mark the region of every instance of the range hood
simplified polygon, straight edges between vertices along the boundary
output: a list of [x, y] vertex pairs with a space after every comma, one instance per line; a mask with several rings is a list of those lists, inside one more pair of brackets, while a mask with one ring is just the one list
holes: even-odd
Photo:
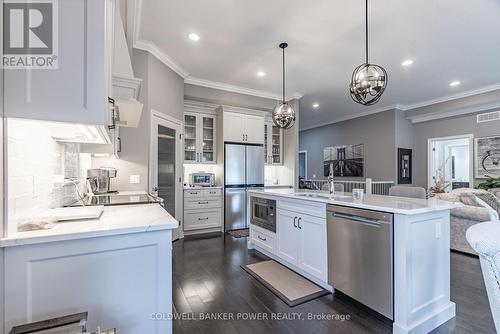
[[138, 101], [138, 98], [142, 79], [135, 77], [133, 71], [131, 60], [124, 31], [124, 27], [120, 13], [119, 3], [117, 1], [114, 15], [113, 42], [112, 89], [111, 96], [115, 101], [119, 115], [119, 120], [116, 124], [121, 127], [138, 127], [143, 108], [143, 104]]

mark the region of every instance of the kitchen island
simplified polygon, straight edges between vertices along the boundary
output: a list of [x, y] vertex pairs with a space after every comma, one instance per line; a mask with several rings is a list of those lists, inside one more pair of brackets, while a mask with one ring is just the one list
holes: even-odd
[[[0, 333], [8, 333], [12, 326], [80, 312], [88, 312], [88, 329], [95, 331], [99, 325], [101, 329], [117, 327], [119, 333], [172, 333], [172, 323], [168, 317], [172, 312], [172, 231], [179, 223], [157, 203], [122, 206], [106, 206], [98, 219], [75, 220], [57, 223], [52, 229], [15, 233], [0, 240], [0, 247], [3, 265], [3, 311], [4, 319]], [[157, 313], [162, 315], [159, 320]]]
[[[427, 333], [455, 316], [455, 305], [450, 299], [450, 260], [449, 231], [450, 211], [456, 204], [437, 200], [426, 200], [374, 195], [365, 195], [363, 200], [355, 201], [350, 194], [341, 193], [331, 196], [327, 193], [315, 192], [298, 192], [292, 189], [267, 189], [250, 191], [248, 196], [275, 200], [275, 232], [254, 224], [250, 225], [249, 247], [267, 255], [332, 292], [339, 286], [339, 290], [369, 306], [393, 321], [393, 333]], [[369, 234], [375, 230], [383, 230], [388, 234], [383, 238], [380, 234]], [[367, 217], [372, 215], [376, 220], [357, 216], [361, 211]], [[387, 287], [387, 295], [377, 290], [382, 290]], [[351, 233], [346, 229], [355, 225]], [[387, 307], [377, 309], [381, 303]], [[385, 296], [385, 300], [380, 300], [380, 296]]]

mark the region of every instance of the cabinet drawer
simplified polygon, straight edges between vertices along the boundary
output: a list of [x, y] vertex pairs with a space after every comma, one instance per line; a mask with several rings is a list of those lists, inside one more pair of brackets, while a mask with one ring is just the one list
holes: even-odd
[[216, 188], [218, 189], [188, 189], [184, 190], [184, 197], [186, 198], [199, 197], [220, 197], [222, 192], [220, 188]]
[[208, 198], [204, 197], [206, 198], [191, 198], [185, 199], [184, 204], [184, 209], [187, 210], [191, 210], [213, 208], [220, 208], [221, 206], [221, 202], [220, 198]]
[[256, 227], [252, 224], [250, 227], [250, 234], [251, 242], [256, 245], [272, 253], [273, 255], [275, 252], [275, 234], [266, 230]]
[[217, 197], [221, 196], [222, 190], [218, 188], [219, 189], [205, 189], [205, 196], [208, 197]]
[[325, 219], [326, 217], [326, 205], [327, 204], [313, 201], [290, 199], [280, 199], [277, 203], [277, 208], [286, 211], [291, 211], [297, 213], [298, 215], [303, 214]]
[[211, 228], [221, 226], [221, 209], [214, 209], [216, 210], [192, 211], [184, 211], [184, 230], [195, 230], [200, 229]]

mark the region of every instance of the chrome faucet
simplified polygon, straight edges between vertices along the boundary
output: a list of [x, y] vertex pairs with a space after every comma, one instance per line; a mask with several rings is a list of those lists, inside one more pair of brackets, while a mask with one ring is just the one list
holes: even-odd
[[333, 174], [333, 165], [334, 164], [330, 163], [329, 174], [327, 181], [328, 179], [328, 186], [329, 192], [331, 195], [335, 193], [334, 183]]

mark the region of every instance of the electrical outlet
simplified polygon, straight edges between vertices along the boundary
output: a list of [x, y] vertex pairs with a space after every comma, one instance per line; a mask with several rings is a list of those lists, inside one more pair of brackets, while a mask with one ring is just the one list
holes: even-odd
[[140, 175], [130, 175], [130, 184], [139, 184], [140, 182]]

